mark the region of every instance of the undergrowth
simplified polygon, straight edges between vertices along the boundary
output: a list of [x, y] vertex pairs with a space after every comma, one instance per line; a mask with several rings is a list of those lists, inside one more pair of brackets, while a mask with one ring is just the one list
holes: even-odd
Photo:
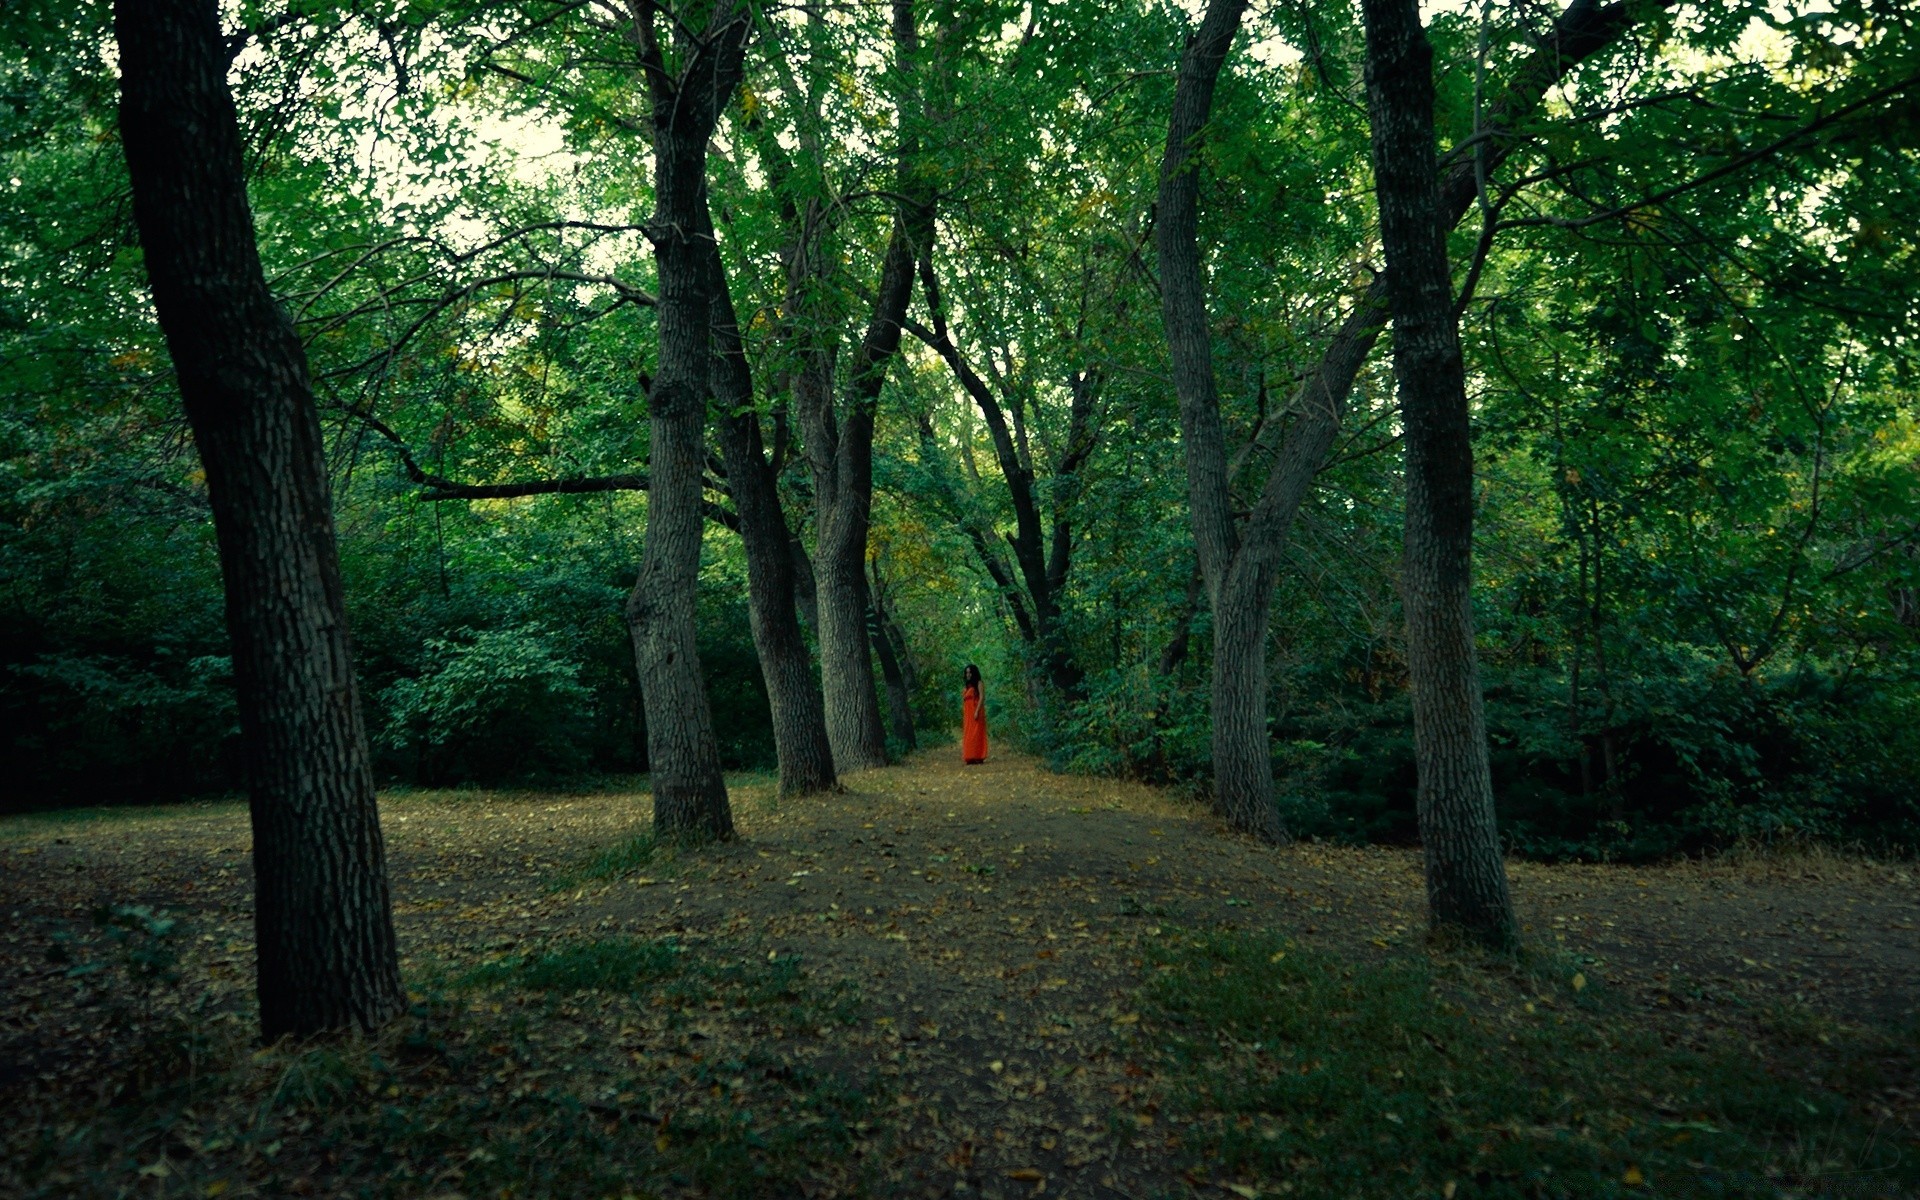
[[202, 1043], [217, 1042], [196, 1068], [82, 1108], [68, 1099], [13, 1125], [5, 1139], [0, 1194], [32, 1197], [272, 1195], [571, 1197], [694, 1195], [751, 1198], [791, 1196], [804, 1184], [860, 1195], [873, 1160], [866, 1081], [846, 1078], [823, 1062], [833, 1024], [852, 1020], [858, 1001], [844, 989], [816, 986], [794, 958], [759, 959], [739, 946], [616, 938], [560, 943], [528, 954], [447, 972], [414, 993], [410, 1013], [377, 1036], [251, 1047], [246, 1013], [191, 1032]]
[[1702, 1033], [1691, 1040], [1648, 1026], [1567, 965], [1437, 961], [1409, 956], [1370, 966], [1302, 948], [1277, 935], [1212, 933], [1173, 938], [1157, 952], [1146, 998], [1165, 1031], [1170, 1110], [1191, 1127], [1182, 1142], [1198, 1168], [1217, 1170], [1260, 1193], [1308, 1196], [1567, 1197], [1910, 1196], [1920, 1189], [1920, 1158], [1910, 1132], [1886, 1122], [1874, 1094], [1911, 1076], [1920, 1057], [1915, 1037], [1831, 1028], [1806, 1015], [1763, 1021], [1747, 1034]]

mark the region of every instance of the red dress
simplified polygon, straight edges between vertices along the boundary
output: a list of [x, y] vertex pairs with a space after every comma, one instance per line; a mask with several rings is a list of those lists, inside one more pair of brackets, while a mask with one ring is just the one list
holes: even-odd
[[963, 693], [963, 718], [962, 745], [963, 761], [968, 764], [983, 763], [988, 754], [988, 737], [984, 710], [980, 689], [976, 686], [967, 686]]

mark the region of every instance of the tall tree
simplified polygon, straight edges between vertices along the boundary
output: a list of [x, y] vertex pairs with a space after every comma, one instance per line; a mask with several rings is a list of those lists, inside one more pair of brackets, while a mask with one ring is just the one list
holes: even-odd
[[1463, 361], [1437, 183], [1431, 49], [1414, 0], [1362, 0], [1366, 32], [1366, 74], [1377, 202], [1393, 326], [1393, 359], [1404, 432], [1406, 474], [1403, 579], [1417, 771], [1417, 811], [1424, 849], [1430, 918], [1436, 927], [1459, 929], [1498, 948], [1514, 945], [1518, 934], [1498, 838], [1472, 610], [1473, 449]]
[[[1214, 652], [1210, 699], [1215, 806], [1236, 828], [1273, 841], [1285, 836], [1273, 803], [1267, 712], [1266, 644], [1273, 588], [1294, 521], [1338, 436], [1355, 380], [1387, 321], [1388, 303], [1384, 274], [1367, 287], [1276, 417], [1262, 423], [1231, 463], [1216, 381], [1197, 213], [1199, 164], [1218, 77], [1244, 14], [1245, 0], [1213, 0], [1181, 57], [1162, 166], [1155, 237], [1162, 275], [1162, 306], [1182, 425], [1194, 541], [1213, 616]], [[1516, 129], [1534, 114], [1546, 92], [1580, 63], [1616, 43], [1636, 18], [1628, 4], [1573, 0], [1534, 50], [1518, 63], [1504, 86], [1492, 89], [1474, 143], [1447, 154], [1439, 181], [1438, 220], [1450, 230], [1473, 205], [1488, 175], [1520, 144]], [[1237, 519], [1231, 493], [1241, 468], [1256, 459], [1272, 463], [1243, 519]]]
[[[664, 11], [652, 0], [639, 0], [635, 30], [650, 98], [655, 168], [655, 212], [646, 234], [654, 246], [658, 270], [658, 366], [650, 388], [650, 486], [645, 548], [639, 577], [627, 603], [645, 710], [656, 832], [681, 836], [730, 838], [734, 827], [696, 647], [695, 604], [704, 521], [705, 421], [713, 367], [711, 234], [706, 215], [707, 152], [720, 114], [739, 83], [751, 23], [749, 14], [733, 0], [719, 0], [697, 25], [693, 11]], [[665, 44], [659, 26], [663, 19], [672, 27]]]
[[837, 783], [822, 696], [796, 610], [798, 572], [790, 533], [779, 497], [774, 466], [768, 462], [754, 402], [753, 376], [742, 341], [724, 264], [708, 218], [704, 231], [708, 260], [713, 346], [713, 390], [716, 407], [716, 432], [744, 548], [748, 580], [749, 618], [771, 710], [782, 794], [803, 794], [833, 789]]
[[1198, 556], [1214, 612], [1214, 656], [1211, 688], [1212, 754], [1216, 805], [1235, 827], [1269, 841], [1285, 836], [1272, 797], [1272, 771], [1266, 724], [1266, 631], [1279, 550], [1278, 540], [1237, 535], [1229, 505], [1225, 430], [1220, 415], [1198, 231], [1198, 152], [1221, 70], [1239, 27], [1246, 0], [1212, 0], [1181, 58], [1162, 168], [1156, 234], [1162, 281], [1162, 304], [1187, 457], [1188, 497]]
[[[946, 363], [964, 392], [983, 415], [1014, 517], [1014, 530], [1007, 538], [1025, 595], [1021, 631], [1028, 636], [1038, 666], [1057, 695], [1068, 700], [1078, 698], [1084, 676], [1067, 645], [1063, 606], [1072, 555], [1077, 474], [1095, 448], [1094, 398], [1099, 384], [1095, 371], [1084, 367], [1074, 370], [1067, 383], [1070, 400], [1067, 441], [1053, 472], [1051, 514], [1044, 514], [1020, 396], [1009, 393], [1007, 405], [968, 360], [949, 327], [931, 245], [927, 248], [919, 267], [929, 326], [910, 320], [907, 327]], [[985, 552], [983, 566], [1012, 580], [993, 552]], [[1082, 272], [1081, 332], [1089, 273]]]
[[403, 1009], [382, 836], [348, 637], [323, 440], [302, 345], [264, 280], [248, 201], [237, 117], [226, 79], [229, 57], [213, 0], [117, 0], [114, 17], [121, 64], [121, 132], [153, 297], [205, 472], [218, 539], [250, 794], [261, 1023], [267, 1038], [382, 1025]]
[[[816, 505], [814, 566], [822, 682], [828, 731], [839, 771], [864, 769], [886, 764], [886, 741], [875, 684], [867, 621], [866, 553], [872, 506], [874, 429], [879, 396], [899, 350], [919, 251], [931, 238], [935, 203], [917, 177], [914, 99], [918, 39], [912, 0], [893, 0], [893, 41], [903, 82], [895, 99], [900, 108], [896, 209], [867, 326], [849, 365], [843, 401], [836, 403], [834, 357], [830, 341], [803, 347], [793, 381], [794, 406], [804, 437]], [[795, 258], [797, 272], [818, 271], [817, 256], [806, 247]]]

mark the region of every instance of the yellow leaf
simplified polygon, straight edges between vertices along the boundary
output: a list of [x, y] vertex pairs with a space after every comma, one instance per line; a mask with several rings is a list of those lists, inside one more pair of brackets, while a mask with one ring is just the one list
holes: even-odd
[[1630, 1186], [1640, 1186], [1645, 1182], [1645, 1178], [1638, 1165], [1630, 1165], [1623, 1175], [1623, 1182]]
[[1587, 983], [1587, 981], [1583, 973], [1575, 973], [1572, 978], [1571, 982], [1573, 987], [1576, 992], [1583, 990]]
[[1283, 960], [1286, 956], [1284, 951], [1279, 951], [1270, 956], [1269, 960], [1270, 964], [1276, 964]]
[[1258, 1188], [1250, 1185], [1234, 1183], [1224, 1183], [1220, 1185], [1223, 1189], [1248, 1200], [1257, 1200], [1261, 1193]]
[[1045, 1179], [1045, 1174], [1038, 1169], [1030, 1167], [1009, 1169], [1006, 1173], [1007, 1178], [1018, 1181], [1029, 1182], [1038, 1182]]
[[1457, 1183], [1452, 1180], [1448, 1180], [1444, 1185], [1442, 1191], [1443, 1200], [1452, 1200], [1457, 1190]]
[[228, 1190], [229, 1184], [228, 1180], [216, 1180], [206, 1186], [204, 1193], [207, 1197], [217, 1197], [223, 1194]]

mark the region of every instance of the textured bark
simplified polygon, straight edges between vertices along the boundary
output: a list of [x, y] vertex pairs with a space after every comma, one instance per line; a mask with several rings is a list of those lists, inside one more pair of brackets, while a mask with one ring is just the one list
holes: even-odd
[[[867, 631], [865, 566], [872, 497], [872, 448], [877, 400], [900, 347], [902, 325], [911, 295], [917, 249], [930, 240], [933, 218], [931, 198], [916, 198], [908, 167], [914, 157], [910, 134], [903, 131], [899, 166], [900, 196], [868, 325], [849, 366], [844, 404], [834, 404], [832, 356], [817, 348], [804, 351], [795, 382], [795, 412], [801, 423], [816, 501], [814, 569], [820, 662], [828, 732], [837, 769], [843, 772], [885, 765], [886, 746]], [[893, 0], [894, 41], [902, 75], [911, 78], [917, 49], [913, 9], [909, 0]]]
[[[1286, 409], [1291, 421], [1269, 421], [1238, 459], [1273, 463], [1244, 522], [1236, 528], [1230, 494], [1235, 478], [1220, 419], [1197, 228], [1197, 162], [1215, 84], [1245, 8], [1245, 0], [1212, 0], [1181, 61], [1162, 169], [1156, 228], [1163, 306], [1187, 458], [1190, 512], [1198, 558], [1214, 618], [1215, 656], [1255, 653], [1230, 643], [1240, 637], [1264, 643], [1270, 595], [1294, 520], [1339, 433], [1353, 383], [1388, 319], [1387, 277], [1373, 280], [1305, 376]], [[1536, 51], [1518, 64], [1505, 86], [1491, 89], [1476, 151], [1449, 155], [1439, 181], [1437, 207], [1443, 229], [1456, 224], [1476, 201], [1478, 181], [1504, 161], [1518, 144], [1514, 127], [1534, 114], [1546, 92], [1581, 62], [1618, 41], [1635, 19], [1627, 4], [1573, 0]], [[1238, 827], [1263, 838], [1284, 837], [1276, 817], [1270, 821], [1271, 780], [1248, 767], [1268, 755], [1264, 679], [1259, 693], [1245, 686], [1250, 673], [1236, 671], [1225, 681], [1216, 669], [1211, 696], [1217, 808]], [[1227, 705], [1257, 703], [1255, 715], [1227, 712]], [[1219, 765], [1234, 763], [1223, 782]]]
[[1247, 0], [1213, 0], [1181, 57], [1161, 173], [1156, 228], [1164, 321], [1181, 417], [1188, 479], [1189, 509], [1198, 557], [1214, 612], [1214, 667], [1210, 695], [1215, 808], [1235, 828], [1268, 841], [1286, 837], [1273, 802], [1269, 741], [1266, 725], [1265, 622], [1272, 586], [1272, 571], [1243, 570], [1230, 508], [1225, 434], [1220, 416], [1197, 220], [1199, 151], [1218, 77], [1238, 30]]
[[730, 838], [734, 829], [696, 647], [694, 615], [703, 527], [704, 428], [712, 365], [710, 273], [711, 235], [704, 236], [706, 154], [719, 112], [737, 85], [749, 24], [746, 16], [725, 0], [711, 12], [702, 31], [674, 21], [676, 73], [668, 73], [655, 26], [659, 10], [648, 0], [641, 0], [636, 31], [650, 91], [655, 163], [655, 213], [648, 230], [658, 264], [658, 362], [650, 394], [650, 491], [642, 568], [626, 605], [645, 706], [656, 833], [673, 837]]
[[871, 449], [874, 416], [870, 405], [849, 404], [845, 422], [836, 421], [831, 372], [823, 354], [813, 353], [796, 380], [795, 409], [800, 421], [813, 481], [816, 539], [812, 562], [815, 585], [815, 615], [827, 729], [836, 770], [846, 772], [886, 765], [886, 748], [867, 637], [864, 592], [864, 563], [871, 508]]
[[709, 235], [709, 284], [714, 352], [712, 375], [717, 432], [746, 558], [750, 624], [769, 699], [779, 768], [781, 795], [797, 795], [832, 790], [837, 786], [820, 689], [797, 615], [795, 566], [790, 534], [779, 499], [775, 478], [764, 454], [760, 424], [753, 407], [753, 385], [721, 257]]
[[226, 78], [227, 59], [213, 0], [120, 0], [114, 8], [122, 74], [121, 131], [154, 301], [205, 471], [218, 540], [244, 744], [252, 823], [259, 997], [263, 1033], [269, 1038], [383, 1024], [403, 1010], [381, 831], [351, 658], [321, 429], [301, 343], [265, 284], [246, 195], [240, 137]]
[[1403, 581], [1418, 776], [1417, 808], [1425, 855], [1430, 917], [1436, 927], [1458, 929], [1501, 949], [1517, 943], [1517, 930], [1497, 834], [1472, 616], [1473, 453], [1462, 357], [1437, 186], [1431, 46], [1421, 25], [1416, 0], [1363, 0], [1367, 47], [1366, 68], [1376, 190], [1394, 333], [1393, 353], [1404, 431], [1406, 474]]

